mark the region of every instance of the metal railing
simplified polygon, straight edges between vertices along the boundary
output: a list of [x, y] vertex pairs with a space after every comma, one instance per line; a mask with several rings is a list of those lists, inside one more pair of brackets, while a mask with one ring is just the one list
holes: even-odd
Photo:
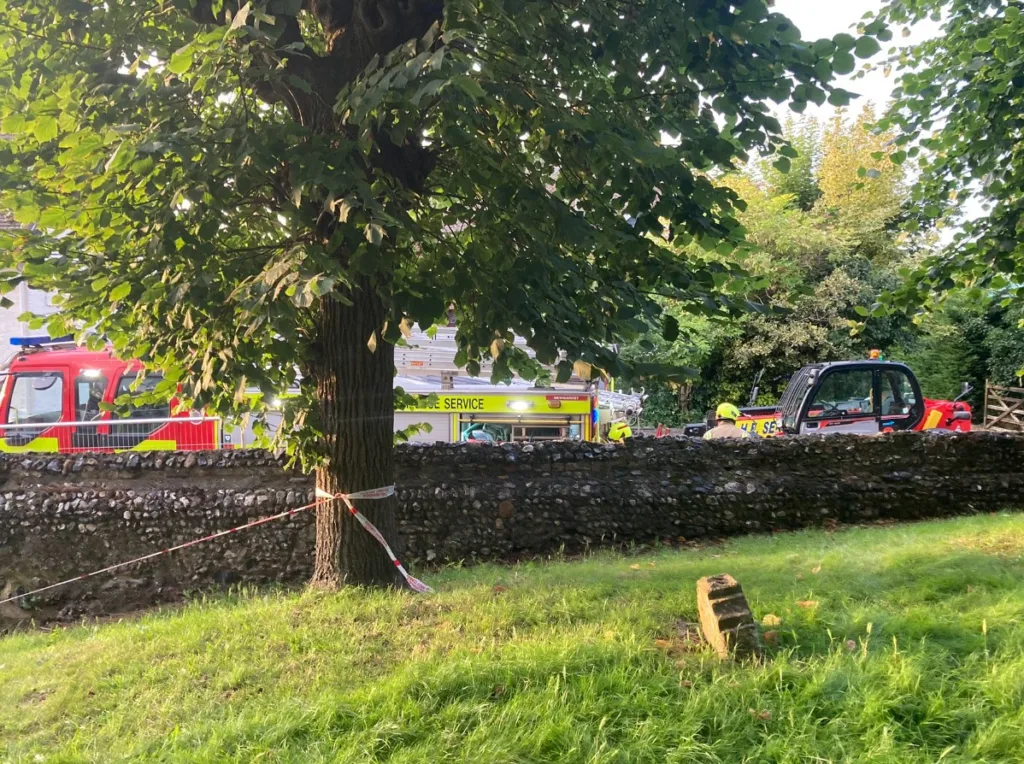
[[94, 451], [132, 451], [176, 450], [187, 451], [218, 449], [222, 447], [222, 429], [220, 417], [193, 416], [189, 417], [121, 419], [0, 424], [0, 452], [15, 453], [74, 453]]

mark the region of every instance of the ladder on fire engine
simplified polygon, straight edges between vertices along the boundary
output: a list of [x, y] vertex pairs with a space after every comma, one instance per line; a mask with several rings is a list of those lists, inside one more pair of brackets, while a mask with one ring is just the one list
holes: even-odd
[[[398, 376], [457, 376], [465, 373], [465, 369], [456, 365], [454, 360], [458, 350], [455, 338], [457, 329], [453, 327], [436, 327], [436, 333], [431, 332], [432, 336], [414, 324], [404, 343], [395, 347], [395, 365]], [[484, 378], [490, 377], [493, 365], [491, 359], [481, 359], [479, 377]], [[514, 343], [516, 347], [526, 352], [529, 357], [535, 358], [535, 352], [528, 347], [524, 338], [516, 337]], [[575, 382], [583, 382], [577, 378]]]

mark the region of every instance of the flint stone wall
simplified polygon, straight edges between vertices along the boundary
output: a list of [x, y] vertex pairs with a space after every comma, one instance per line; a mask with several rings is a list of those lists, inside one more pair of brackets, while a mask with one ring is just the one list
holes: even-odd
[[[397, 448], [396, 471], [403, 560], [411, 564], [510, 558], [621, 543], [714, 537], [881, 519], [915, 520], [1024, 506], [1024, 437], [987, 432], [965, 435], [899, 435], [876, 438], [829, 437], [707, 442], [690, 439], [639, 439], [625, 447], [580, 443], [541, 443], [529, 445], [410, 445]], [[312, 479], [285, 469], [276, 457], [256, 450], [188, 454], [142, 453], [56, 457], [0, 455], [0, 589], [54, 582], [311, 502]], [[77, 601], [105, 601], [105, 609], [180, 597], [182, 591], [235, 582], [298, 582], [310, 576], [314, 514], [307, 512], [154, 560], [132, 569], [67, 587], [37, 601], [42, 607]]]

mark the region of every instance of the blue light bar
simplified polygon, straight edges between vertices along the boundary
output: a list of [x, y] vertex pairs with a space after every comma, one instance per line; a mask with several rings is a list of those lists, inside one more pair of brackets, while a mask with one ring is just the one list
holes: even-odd
[[74, 342], [74, 335], [67, 335], [62, 337], [52, 338], [48, 336], [36, 337], [10, 337], [10, 344], [17, 347], [35, 347], [50, 344]]

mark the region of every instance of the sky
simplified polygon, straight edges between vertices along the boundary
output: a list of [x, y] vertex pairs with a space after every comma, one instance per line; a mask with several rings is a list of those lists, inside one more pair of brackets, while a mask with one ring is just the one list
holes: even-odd
[[[868, 12], [876, 12], [883, 6], [883, 0], [776, 0], [775, 10], [789, 17], [800, 30], [804, 39], [811, 41], [826, 37], [830, 38], [841, 32], [856, 33], [852, 31]], [[859, 110], [865, 101], [870, 101], [879, 109], [886, 104], [895, 85], [895, 73], [889, 77], [884, 76], [884, 67], [880, 66], [861, 79], [852, 79], [852, 75], [840, 78], [837, 84], [861, 96], [852, 102], [850, 109]], [[888, 49], [894, 45], [916, 44], [941, 33], [939, 23], [926, 21], [913, 26], [910, 37], [904, 38], [901, 30], [894, 30], [894, 38], [875, 59], [876, 63], [886, 58]], [[973, 197], [961, 211], [968, 220], [985, 214], [979, 199]], [[826, 104], [822, 107], [808, 106], [807, 113], [826, 118], [834, 112], [835, 108]], [[941, 241], [948, 243], [959, 228], [951, 227], [944, 229]], [[783, 117], [791, 111], [784, 105], [778, 109], [778, 116]]]
[[[856, 34], [852, 31], [868, 12], [877, 12], [883, 5], [882, 0], [776, 0], [775, 10], [789, 17], [800, 30], [805, 40], [813, 41], [822, 38], [830, 38], [841, 32]], [[894, 86], [895, 75], [886, 78], [881, 67], [862, 79], [854, 80], [849, 77], [841, 78], [840, 85], [850, 91], [862, 95], [850, 107], [858, 110], [865, 101], [871, 101], [879, 108], [885, 105]], [[894, 30], [894, 40], [887, 45], [883, 45], [883, 53], [877, 58], [882, 59], [891, 45], [919, 42], [938, 32], [938, 25], [927, 23], [915, 27], [911, 37], [904, 39], [898, 30]], [[829, 116], [834, 109], [827, 105], [816, 110], [819, 116]], [[809, 107], [808, 114], [816, 111]]]

